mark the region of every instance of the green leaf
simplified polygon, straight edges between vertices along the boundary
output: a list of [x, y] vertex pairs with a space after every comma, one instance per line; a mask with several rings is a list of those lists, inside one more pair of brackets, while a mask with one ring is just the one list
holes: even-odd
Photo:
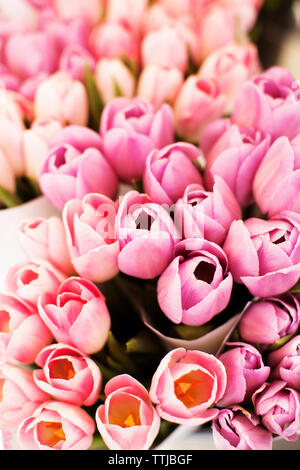
[[185, 340], [194, 340], [202, 337], [209, 333], [214, 328], [212, 324], [207, 324], [199, 327], [195, 327], [183, 325], [175, 326], [173, 329], [177, 334], [179, 337]]
[[273, 351], [277, 349], [278, 349], [286, 344], [293, 336], [294, 335], [288, 335], [284, 337], [283, 337], [277, 341], [271, 346], [269, 347], [268, 351]]
[[119, 343], [113, 335], [111, 331], [108, 337], [107, 344], [108, 350], [112, 358], [125, 368], [125, 370], [129, 370], [131, 371], [135, 369], [135, 365], [130, 359], [128, 355], [124, 346]]
[[89, 122], [90, 127], [98, 132], [99, 131], [100, 121], [101, 116], [104, 106], [104, 104], [102, 100], [98, 89], [95, 80], [94, 76], [88, 64], [84, 69], [84, 79], [86, 87], [88, 98], [89, 106], [89, 110], [90, 118], [89, 116], [90, 124]]
[[147, 331], [142, 331], [139, 335], [129, 340], [126, 344], [126, 349], [129, 354], [140, 354], [153, 355], [157, 354], [161, 352], [161, 348], [156, 339]]
[[1, 186], [0, 187], [0, 199], [2, 202], [6, 207], [7, 208], [12, 208], [22, 204], [22, 201], [17, 195], [10, 192], [6, 189]]
[[116, 97], [121, 97], [123, 96], [123, 92], [120, 87], [118, 82], [115, 80], [114, 79], [114, 83], [115, 93]]

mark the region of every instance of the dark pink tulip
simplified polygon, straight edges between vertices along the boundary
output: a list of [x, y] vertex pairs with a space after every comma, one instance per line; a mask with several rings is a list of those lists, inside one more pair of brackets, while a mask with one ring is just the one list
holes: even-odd
[[184, 238], [204, 238], [222, 246], [228, 231], [233, 220], [241, 219], [241, 209], [235, 197], [225, 182], [220, 177], [216, 176], [215, 183], [211, 192], [205, 190], [202, 186], [193, 184], [186, 187], [183, 197], [177, 201], [175, 208], [175, 222], [182, 230], [182, 234]]
[[100, 132], [103, 139], [105, 155], [112, 166], [123, 181], [130, 182], [134, 179], [141, 179], [143, 175], [146, 159], [149, 153], [155, 149], [160, 149], [174, 142], [174, 126], [172, 109], [169, 105], [165, 104], [158, 111], [148, 102], [140, 98], [126, 99], [128, 98], [116, 98], [107, 104], [102, 114], [100, 128]]
[[172, 260], [174, 256], [174, 247], [177, 240], [178, 242], [178, 235], [171, 217], [165, 208], [155, 203], [145, 194], [141, 194], [135, 191], [130, 191], [122, 199], [119, 206], [116, 219], [116, 237], [119, 241], [121, 250], [118, 259], [119, 270], [128, 275], [144, 279], [153, 279], [161, 274]]
[[65, 48], [60, 58], [59, 69], [70, 74], [73, 79], [84, 81], [84, 70], [87, 65], [92, 71], [94, 71], [96, 63], [95, 59], [89, 51], [78, 44]]
[[227, 376], [227, 386], [224, 395], [217, 405], [223, 408], [248, 402], [253, 394], [261, 385], [265, 383], [269, 376], [271, 370], [269, 366], [264, 365], [262, 357], [258, 350], [251, 345], [244, 343], [227, 343], [228, 350], [220, 355], [219, 359], [223, 364], [225, 368]]
[[300, 308], [298, 300], [295, 296], [287, 294], [277, 297], [273, 297], [250, 302], [245, 309], [239, 322], [238, 328], [241, 339], [246, 342], [260, 345], [265, 349], [269, 346], [274, 344], [282, 338], [296, 333], [298, 329], [300, 321]]
[[253, 396], [253, 401], [256, 413], [260, 418], [263, 425], [274, 435], [276, 435], [288, 441], [297, 441], [300, 428], [300, 394], [295, 390], [287, 386], [286, 382], [278, 381], [272, 381], [274, 382], [264, 384]]
[[270, 145], [270, 137], [263, 135], [260, 131], [256, 131], [251, 128], [242, 127], [231, 123], [229, 119], [220, 119], [207, 126], [203, 133], [200, 144], [206, 160], [205, 181], [208, 188], [212, 189], [215, 177], [218, 176], [222, 177], [236, 197], [241, 206], [246, 206], [252, 203], [254, 199], [252, 186], [255, 175]]
[[38, 305], [39, 314], [58, 342], [78, 348], [83, 352], [88, 355], [95, 353], [102, 349], [107, 339], [111, 324], [110, 316], [106, 304], [105, 298], [96, 286], [92, 283], [84, 279], [78, 278], [68, 278], [60, 287], [57, 294], [45, 294], [40, 297]]
[[268, 220], [253, 218], [244, 221], [233, 221], [223, 248], [228, 257], [230, 270], [235, 281], [244, 284], [254, 296], [263, 297], [268, 297], [283, 294], [293, 287], [300, 278], [300, 215], [290, 212], [283, 212], [276, 218]]
[[300, 349], [300, 336], [296, 335], [282, 347], [270, 353], [267, 358], [268, 362], [272, 368], [272, 380], [281, 380], [287, 383], [288, 386], [300, 392], [300, 357], [299, 353]]
[[157, 287], [157, 294], [160, 307], [167, 317], [176, 324], [181, 323], [192, 326], [199, 326], [208, 322], [215, 316], [226, 308], [229, 302], [232, 290], [232, 277], [228, 270], [228, 265], [227, 258], [222, 249], [217, 245], [203, 239], [195, 238], [182, 241], [177, 244], [175, 250], [175, 258], [160, 277]]
[[214, 441], [218, 450], [271, 450], [272, 448], [272, 433], [268, 431], [262, 426], [260, 424], [258, 417], [253, 413], [238, 407], [234, 407], [229, 409], [221, 409], [218, 415], [213, 422], [212, 428]]
[[169, 204], [170, 206], [178, 200], [183, 194], [186, 187], [190, 184], [202, 184], [202, 177], [195, 164], [200, 157], [200, 152], [198, 148], [192, 144], [181, 142], [169, 145], [160, 150], [155, 150], [149, 154], [146, 160], [145, 170], [143, 178], [145, 191], [154, 202], [161, 204]]

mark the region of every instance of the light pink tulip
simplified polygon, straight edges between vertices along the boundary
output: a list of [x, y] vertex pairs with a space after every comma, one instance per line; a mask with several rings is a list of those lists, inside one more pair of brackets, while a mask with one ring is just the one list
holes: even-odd
[[62, 220], [57, 217], [50, 217], [49, 219], [38, 217], [25, 220], [21, 223], [18, 233], [18, 238], [21, 246], [28, 259], [41, 259], [53, 264], [55, 266], [62, 272], [68, 275], [74, 274], [74, 268], [71, 262], [68, 250], [64, 226]]
[[87, 125], [88, 119], [88, 99], [86, 90], [84, 86], [80, 81], [74, 80], [65, 72], [57, 72], [51, 76], [48, 80], [43, 81], [38, 87], [35, 95], [34, 108], [36, 118], [43, 119], [51, 118], [60, 121], [63, 125], [68, 124]]
[[60, 56], [67, 47], [78, 45], [88, 50], [88, 40], [91, 28], [89, 23], [84, 17], [79, 17], [63, 20], [54, 15], [49, 16], [45, 15], [45, 18], [41, 17], [40, 24], [41, 28], [52, 36], [56, 43]]
[[87, 356], [83, 355], [78, 349], [62, 344], [54, 344], [42, 350], [37, 357], [35, 361], [37, 365], [42, 368], [33, 371], [33, 378], [37, 386], [42, 390], [58, 401], [63, 401], [75, 405], [88, 407], [94, 405], [98, 400], [101, 385], [102, 377], [101, 371], [94, 361]]
[[[271, 138], [262, 134], [260, 131], [256, 131], [251, 128], [246, 128], [232, 124], [229, 119], [221, 119], [213, 122], [207, 126], [202, 135], [200, 145], [202, 149], [206, 160], [205, 179], [206, 186], [211, 190], [216, 176], [222, 177], [234, 194], [242, 207], [247, 206], [254, 202], [253, 187], [253, 183], [256, 173], [268, 150], [270, 145]], [[230, 166], [227, 164], [230, 160]]]
[[62, 402], [52, 401], [48, 401], [39, 406], [30, 417], [24, 420], [21, 424], [18, 430], [18, 438], [22, 450], [71, 450], [75, 451], [84, 450], [88, 450], [92, 443], [95, 426], [94, 421], [85, 410], [77, 406]]
[[142, 61], [144, 66], [152, 64], [163, 66], [167, 65], [178, 69], [184, 73], [186, 70], [188, 63], [188, 53], [187, 46], [184, 39], [176, 29], [168, 26], [149, 33], [144, 38], [141, 47]]
[[186, 188], [190, 184], [202, 184], [202, 177], [195, 165], [199, 159], [201, 154], [198, 148], [191, 144], [183, 142], [177, 142], [161, 149], [152, 151], [147, 157], [143, 179], [144, 189], [148, 196], [155, 202], [159, 204], [167, 204], [170, 206], [178, 201], [179, 198], [182, 197]]
[[107, 2], [106, 21], [114, 23], [121, 23], [129, 25], [132, 29], [138, 32], [140, 31], [143, 17], [147, 10], [147, 0], [110, 0]]
[[181, 17], [186, 14], [193, 15], [197, 15], [199, 10], [202, 8], [206, 0], [159, 0], [158, 3], [163, 6], [167, 13], [175, 17]]
[[31, 415], [38, 406], [49, 399], [49, 395], [41, 390], [34, 382], [32, 372], [9, 364], [0, 364], [0, 388], [1, 392], [0, 411], [0, 428], [6, 431], [10, 429], [15, 430], [24, 419]]
[[98, 61], [95, 71], [95, 81], [102, 99], [105, 104], [107, 104], [121, 93], [122, 97], [131, 98], [134, 96], [136, 82], [133, 74], [125, 64], [119, 59], [107, 59], [103, 58]]
[[16, 264], [9, 269], [5, 279], [6, 287], [7, 291], [34, 305], [36, 305], [39, 296], [46, 292], [55, 294], [63, 281], [65, 280], [66, 276], [49, 262], [42, 260], [32, 260]]
[[187, 186], [182, 198], [177, 201], [175, 208], [175, 221], [184, 238], [204, 238], [222, 246], [225, 240], [228, 231], [233, 221], [241, 219], [242, 215], [240, 207], [235, 197], [221, 177], [215, 176], [215, 183], [211, 192], [206, 191], [203, 186], [194, 184]]
[[[25, 168], [25, 164], [22, 146], [23, 131], [24, 133], [25, 127], [23, 121], [23, 117], [20, 109], [18, 105], [10, 99], [10, 95], [6, 96], [7, 92], [6, 90], [4, 104], [0, 108], [0, 149], [5, 156], [8, 163], [16, 177], [20, 177], [24, 175]], [[7, 168], [6, 170], [8, 173], [8, 182], [9, 180], [9, 173]]]
[[222, 248], [215, 244], [199, 238], [194, 238], [181, 241], [175, 246], [175, 255], [174, 259], [163, 273], [158, 281], [157, 288], [157, 295], [159, 304], [161, 309], [164, 313], [173, 323], [178, 324], [182, 323], [191, 326], [200, 326], [205, 324], [227, 307], [231, 296], [233, 282], [231, 273], [228, 270], [228, 263], [227, 258]]
[[251, 412], [240, 407], [235, 406], [229, 409], [221, 409], [218, 415], [213, 422], [212, 428], [213, 432], [213, 439], [218, 450], [239, 450], [255, 450], [259, 451], [272, 450], [272, 433], [268, 431], [261, 425], [259, 420], [255, 413]]
[[98, 430], [106, 444], [110, 450], [148, 450], [154, 441], [160, 429], [160, 418], [152, 404], [147, 390], [136, 380], [130, 376], [126, 375], [122, 375], [114, 378], [108, 382], [105, 388], [105, 393], [106, 397], [105, 404], [100, 406], [96, 412], [96, 419]]
[[120, 271], [130, 276], [146, 279], [153, 279], [160, 275], [167, 267], [174, 257], [174, 249], [175, 245], [178, 240], [178, 235], [170, 215], [164, 208], [157, 204], [153, 203], [149, 197], [145, 194], [141, 194], [135, 191], [131, 191], [122, 198], [118, 209], [116, 221], [116, 236], [120, 243], [121, 251], [118, 258], [118, 263]]
[[52, 343], [53, 338], [50, 332], [40, 318], [36, 309], [31, 305], [14, 296], [5, 294], [0, 294], [0, 361], [9, 361], [13, 360], [23, 364], [30, 364], [34, 363], [36, 357], [40, 350]]
[[[7, 0], [0, 0], [1, 19], [0, 21], [1, 29], [4, 27], [7, 32], [26, 31], [32, 31], [37, 29], [39, 20], [39, 13], [37, 9], [31, 3], [26, 0], [13, 0], [7, 3]], [[15, 14], [17, 10], [18, 14]]]
[[259, 11], [263, 4], [263, 0], [246, 0], [242, 2], [238, 0], [220, 0], [218, 3], [224, 8], [230, 11], [234, 11], [235, 15], [236, 15], [237, 21], [241, 30], [246, 32], [250, 31], [256, 22]]
[[102, 349], [107, 339], [111, 324], [110, 316], [106, 304], [105, 298], [96, 286], [87, 280], [79, 278], [68, 278], [60, 287], [56, 295], [46, 293], [39, 298], [38, 307], [39, 313], [41, 317], [58, 342], [73, 346], [79, 349], [83, 352], [88, 355], [95, 353]]
[[119, 272], [118, 263], [118, 257], [120, 250], [120, 244], [115, 235], [115, 221], [117, 210], [117, 204], [105, 196], [98, 194], [89, 194], [81, 200], [77, 199], [69, 201], [64, 207], [63, 216], [67, 239], [66, 239], [73, 264], [79, 275], [93, 282], [105, 282], [113, 278]]
[[145, 66], [139, 78], [137, 93], [138, 96], [149, 101], [154, 106], [158, 109], [165, 103], [173, 104], [183, 83], [184, 79], [183, 73], [178, 69], [174, 67], [164, 66], [154, 64], [150, 64]]
[[70, 19], [79, 17], [83, 17], [84, 19], [89, 21], [91, 24], [95, 24], [101, 19], [103, 11], [103, 0], [89, 0], [89, 2], [82, 0], [73, 0], [72, 4], [63, 0], [54, 0], [54, 6], [60, 19]]
[[60, 58], [59, 69], [67, 73], [75, 80], [84, 81], [84, 73], [85, 67], [89, 67], [92, 72], [94, 71], [96, 62], [92, 54], [85, 48], [79, 44], [75, 44], [65, 48]]
[[228, 257], [230, 270], [235, 282], [243, 283], [255, 297], [268, 297], [283, 294], [293, 287], [300, 278], [300, 252], [299, 248], [300, 238], [300, 221], [298, 213], [284, 212], [277, 218], [267, 220], [252, 218], [245, 221], [233, 221], [223, 248]]
[[180, 90], [174, 105], [175, 123], [176, 130], [180, 137], [194, 143], [198, 143], [202, 135], [204, 128], [211, 122], [219, 118], [224, 114], [226, 106], [226, 97], [220, 92], [220, 88], [215, 79], [203, 79], [196, 75], [190, 75], [184, 83]]
[[227, 384], [225, 392], [223, 396], [217, 404], [221, 408], [249, 402], [253, 394], [261, 385], [265, 383], [270, 375], [271, 368], [263, 363], [262, 357], [259, 351], [253, 346], [246, 343], [226, 343], [227, 350], [218, 356], [225, 368], [227, 376]]
[[300, 344], [300, 335], [296, 335], [280, 348], [270, 353], [267, 358], [268, 362], [272, 368], [272, 373], [271, 378], [274, 380], [281, 380], [285, 382], [290, 387], [300, 392], [300, 358], [299, 354]]
[[156, 408], [161, 418], [174, 423], [190, 425], [201, 425], [215, 418], [220, 411], [212, 407], [223, 396], [226, 386], [226, 373], [224, 367], [220, 361], [214, 356], [201, 351], [186, 351], [183, 347], [172, 351], [164, 357], [153, 377], [150, 392], [150, 396], [152, 400], [157, 406]]
[[49, 148], [50, 142], [57, 133], [63, 128], [62, 124], [58, 121], [50, 119], [40, 119], [33, 122], [30, 129], [24, 131], [23, 136], [23, 150], [26, 170], [26, 175], [27, 175], [37, 181], [39, 181], [40, 174], [43, 166], [49, 153]]
[[0, 150], [0, 187], [3, 188], [12, 193], [15, 193], [16, 187], [16, 180], [15, 175], [13, 171], [13, 169], [8, 159], [2, 150]]

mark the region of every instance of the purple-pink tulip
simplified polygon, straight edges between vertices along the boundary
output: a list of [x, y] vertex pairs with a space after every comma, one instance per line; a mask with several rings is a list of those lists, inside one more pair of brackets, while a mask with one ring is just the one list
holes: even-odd
[[289, 388], [285, 382], [279, 381], [272, 381], [274, 382], [264, 384], [253, 396], [253, 401], [256, 413], [260, 418], [263, 425], [274, 435], [279, 436], [285, 440], [290, 441], [297, 441], [300, 428], [300, 394], [292, 388]]
[[229, 409], [221, 409], [218, 415], [213, 422], [212, 428], [214, 441], [218, 450], [239, 450], [255, 450], [259, 451], [270, 450], [272, 449], [272, 433], [267, 430], [261, 425], [259, 420], [255, 413], [248, 411], [236, 406]]
[[101, 436], [110, 450], [149, 450], [158, 433], [160, 428], [160, 418], [151, 402], [149, 395], [147, 391], [142, 384], [130, 376], [126, 375], [121, 375], [112, 379], [106, 384], [105, 391], [106, 398], [105, 404], [100, 406], [96, 412], [96, 420], [98, 429]]
[[230, 270], [236, 282], [245, 284], [252, 294], [259, 297], [268, 297], [283, 294], [293, 287], [300, 278], [300, 253], [299, 249], [300, 237], [300, 219], [298, 214], [290, 212], [279, 213], [278, 218], [267, 220], [252, 218], [245, 221], [233, 221], [223, 248], [228, 257]]
[[200, 185], [191, 184], [186, 187], [183, 197], [177, 201], [175, 208], [175, 222], [182, 232], [183, 238], [204, 238], [221, 246], [225, 240], [228, 231], [233, 220], [238, 220], [242, 218], [241, 209], [235, 197], [229, 187], [220, 177], [216, 176], [215, 183], [211, 192], [207, 191]]
[[157, 405], [156, 409], [161, 417], [168, 421], [180, 424], [193, 425], [201, 425], [215, 418], [220, 411], [212, 406], [221, 399], [225, 391], [227, 378], [224, 367], [220, 361], [214, 356], [201, 351], [186, 351], [183, 347], [172, 351], [163, 358], [158, 368], [153, 377], [150, 392], [150, 396], [153, 402]]
[[42, 350], [38, 355], [35, 362], [41, 369], [37, 369], [33, 371], [33, 377], [34, 381], [39, 388], [56, 400], [65, 402], [80, 406], [92, 406], [97, 402], [99, 395], [102, 379], [101, 371], [95, 362], [76, 348], [62, 344], [54, 344]]
[[205, 324], [227, 307], [231, 296], [233, 282], [231, 273], [228, 270], [228, 263], [227, 258], [222, 248], [215, 244], [200, 238], [195, 238], [182, 241], [176, 245], [175, 252], [175, 257], [159, 279], [157, 287], [157, 291], [158, 301], [161, 309], [168, 318], [175, 324], [184, 324], [192, 326], [200, 326]]
[[89, 194], [82, 199], [84, 200], [77, 199], [69, 201], [64, 207], [63, 216], [66, 233], [67, 241], [72, 262], [78, 274], [87, 279], [94, 282], [105, 282], [111, 279], [118, 274], [119, 270], [118, 263], [118, 257], [120, 250], [120, 244], [115, 235], [115, 221], [117, 210], [117, 204], [113, 201], [105, 196], [98, 194]]
[[39, 316], [37, 310], [31, 305], [12, 295], [2, 294], [0, 296], [0, 362], [16, 361], [23, 364], [32, 364], [40, 350], [49, 345], [53, 339], [52, 335]]
[[249, 402], [254, 392], [265, 383], [270, 375], [271, 369], [269, 366], [264, 364], [261, 354], [254, 346], [242, 342], [240, 343], [227, 343], [228, 350], [222, 353], [219, 358], [225, 368], [227, 376], [227, 386], [224, 394], [221, 400], [217, 403], [220, 408], [237, 405], [245, 402]]
[[268, 362], [272, 368], [272, 376], [271, 376], [273, 380], [281, 380], [287, 383], [288, 386], [300, 392], [300, 357], [299, 353], [300, 349], [300, 336], [296, 335], [280, 348], [270, 353], [267, 358]]
[[10, 430], [15, 430], [24, 419], [31, 415], [38, 406], [49, 399], [49, 395], [41, 390], [35, 383], [33, 379], [33, 372], [22, 368], [11, 365], [7, 363], [4, 363], [0, 365], [0, 388], [1, 392], [0, 411], [0, 428], [5, 431]]
[[114, 98], [105, 108], [102, 114], [100, 128], [101, 135], [103, 139], [104, 148], [106, 157], [121, 179], [126, 182], [130, 182], [134, 179], [141, 179], [143, 175], [146, 159], [149, 153], [155, 149], [160, 149], [174, 142], [174, 130], [173, 113], [171, 107], [165, 103], [158, 111], [148, 102], [140, 98], [127, 99], [125, 98]]
[[231, 123], [230, 119], [219, 119], [207, 126], [202, 136], [200, 144], [206, 160], [205, 181], [208, 188], [212, 189], [216, 175], [222, 177], [234, 194], [241, 206], [248, 206], [254, 201], [253, 190], [253, 182], [257, 171], [270, 145], [270, 136], [264, 136], [261, 132], [248, 128], [241, 127]]
[[110, 315], [107, 308], [105, 298], [96, 286], [92, 283], [84, 279], [78, 278], [68, 278], [60, 287], [56, 295], [46, 293], [39, 298], [38, 307], [40, 316], [58, 342], [78, 348], [83, 352], [88, 355], [95, 353], [102, 349], [107, 339], [111, 324]]
[[118, 264], [120, 271], [130, 276], [146, 279], [153, 279], [160, 275], [167, 267], [174, 257], [174, 247], [177, 240], [178, 242], [178, 235], [171, 217], [167, 210], [155, 203], [145, 194], [141, 194], [135, 191], [130, 191], [121, 200], [119, 206], [116, 219], [116, 237], [119, 241], [121, 250], [118, 259]]
[[202, 185], [202, 177], [195, 165], [199, 159], [201, 154], [198, 148], [191, 144], [183, 142], [177, 142], [161, 149], [152, 151], [148, 156], [146, 160], [145, 170], [143, 178], [144, 187], [145, 191], [152, 200], [159, 204], [167, 204], [171, 206], [183, 195], [186, 188], [189, 184], [197, 184]]
[[246, 307], [239, 321], [238, 329], [242, 341], [260, 345], [263, 349], [267, 349], [271, 345], [278, 342], [282, 339], [297, 332], [300, 322], [300, 308], [298, 300], [294, 295], [287, 294], [277, 297], [273, 297], [264, 299], [260, 299], [250, 302]]
[[22, 450], [71, 450], [75, 451], [84, 450], [88, 450], [92, 443], [95, 426], [94, 421], [85, 410], [77, 406], [63, 402], [53, 401], [47, 401], [39, 406], [33, 413], [33, 414], [22, 422], [18, 430], [18, 440]]

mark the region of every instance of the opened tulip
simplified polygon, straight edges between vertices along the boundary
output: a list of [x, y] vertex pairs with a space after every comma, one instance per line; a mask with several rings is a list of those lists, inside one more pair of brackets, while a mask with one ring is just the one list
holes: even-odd
[[47, 401], [38, 407], [33, 414], [22, 422], [18, 430], [18, 440], [22, 450], [71, 450], [75, 451], [84, 450], [88, 450], [92, 443], [95, 426], [94, 420], [90, 417], [88, 413], [80, 407], [63, 402], [53, 401]]
[[223, 397], [226, 386], [226, 373], [223, 365], [215, 356], [199, 351], [186, 351], [183, 347], [172, 351], [164, 357], [153, 377], [150, 392], [150, 396], [153, 402], [157, 405], [156, 409], [161, 417], [168, 421], [180, 424], [199, 426], [214, 419], [220, 411], [212, 406]]
[[[88, 355], [98, 352], [103, 348], [107, 339], [111, 324], [110, 316], [106, 304], [105, 298], [96, 286], [92, 283], [86, 280], [79, 278], [68, 278], [60, 287], [57, 294], [46, 293], [39, 298], [38, 307], [39, 313], [42, 319], [58, 342], [78, 348], [83, 352]], [[81, 334], [84, 330], [85, 334]]]
[[105, 282], [111, 279], [118, 274], [119, 270], [118, 263], [118, 257], [120, 250], [120, 244], [116, 237], [115, 230], [115, 221], [117, 210], [117, 204], [105, 196], [98, 194], [89, 194], [81, 200], [77, 199], [69, 201], [64, 208], [63, 216], [69, 250], [73, 264], [79, 275], [93, 282]]
[[285, 212], [273, 219], [267, 220], [252, 218], [245, 221], [233, 221], [223, 248], [228, 257], [230, 270], [235, 281], [244, 284], [254, 296], [267, 297], [283, 294], [293, 287], [300, 278], [300, 254], [299, 250], [300, 230], [300, 219], [298, 214], [290, 212]]
[[219, 360], [221, 361], [225, 368], [227, 376], [227, 386], [222, 399], [217, 403], [221, 408], [249, 402], [253, 394], [261, 385], [265, 383], [270, 375], [271, 369], [268, 365], [264, 365], [262, 357], [258, 350], [253, 346], [246, 343], [227, 343], [228, 349], [219, 356]]
[[272, 379], [284, 381], [290, 387], [300, 392], [300, 358], [299, 354], [300, 344], [300, 336], [296, 335], [280, 348], [268, 354], [268, 362], [272, 368]]
[[114, 450], [149, 450], [158, 433], [160, 428], [160, 418], [151, 402], [149, 395], [147, 391], [142, 384], [130, 376], [126, 375], [122, 375], [114, 378], [107, 383], [105, 389], [105, 393], [106, 397], [105, 404], [100, 406], [96, 413], [96, 419], [98, 430], [109, 449]]
[[105, 108], [102, 114], [100, 128], [101, 135], [103, 138], [104, 149], [106, 157], [121, 179], [125, 182], [130, 182], [134, 179], [141, 179], [143, 175], [146, 159], [150, 152], [155, 149], [160, 149], [174, 142], [174, 126], [172, 109], [169, 105], [165, 104], [158, 111], [148, 102], [140, 98], [127, 99], [125, 98], [114, 98]]
[[263, 451], [272, 449], [272, 433], [267, 430], [261, 425], [259, 420], [255, 413], [251, 412], [236, 406], [229, 409], [221, 409], [217, 417], [213, 422], [212, 428], [213, 432], [213, 439], [218, 450], [239, 450], [258, 450]]
[[163, 273], [160, 278], [157, 285], [157, 291], [158, 301], [161, 309], [168, 318], [175, 324], [182, 324], [193, 326], [200, 326], [205, 324], [227, 307], [231, 296], [233, 282], [231, 273], [228, 270], [228, 263], [227, 258], [222, 248], [215, 244], [199, 238], [183, 240], [177, 244], [175, 250], [175, 258]]
[[80, 406], [92, 406], [97, 402], [100, 390], [102, 378], [100, 369], [92, 359], [84, 355], [78, 349], [62, 344], [54, 344], [42, 350], [38, 355], [35, 362], [42, 369], [37, 369], [33, 371], [33, 378], [38, 387], [56, 400], [62, 401]]

